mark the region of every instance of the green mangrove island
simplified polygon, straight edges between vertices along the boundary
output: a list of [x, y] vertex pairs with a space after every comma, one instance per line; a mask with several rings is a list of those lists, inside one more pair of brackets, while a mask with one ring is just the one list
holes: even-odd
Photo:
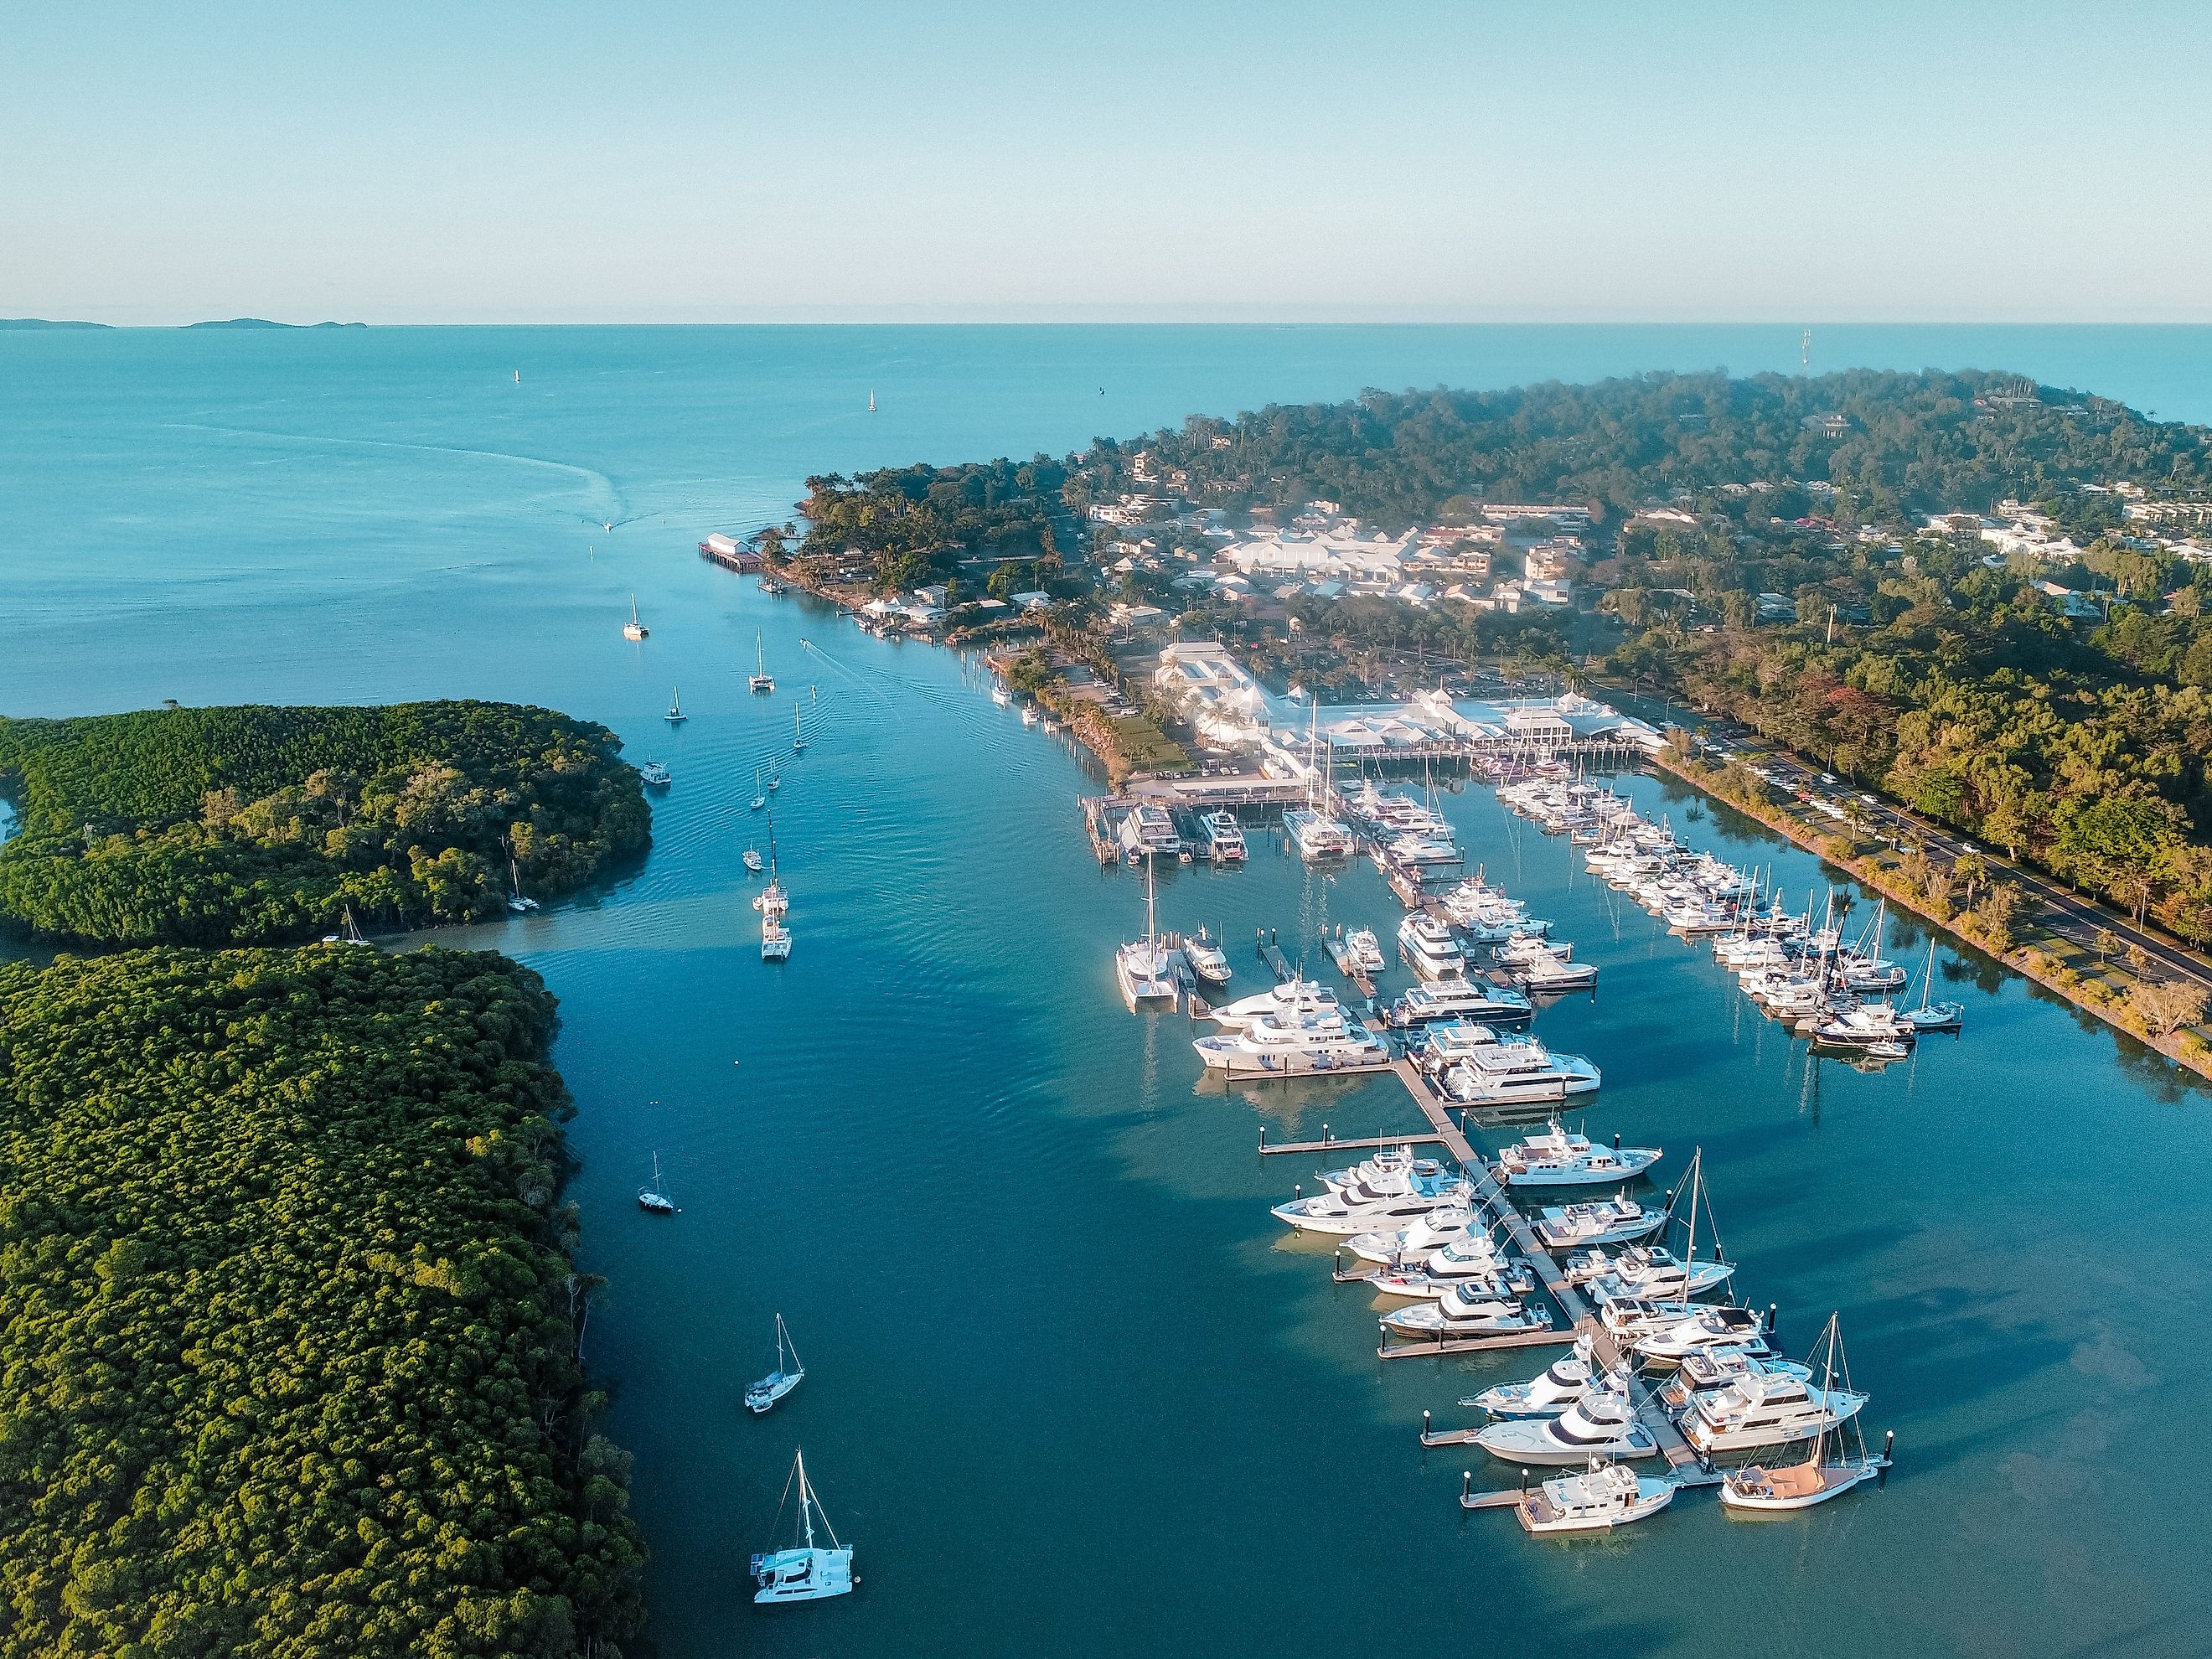
[[578, 1356], [590, 1283], [573, 1266], [575, 1212], [559, 1202], [568, 1095], [547, 1059], [556, 1007], [536, 974], [494, 954], [319, 947], [216, 952], [163, 949], [0, 968], [0, 1659], [37, 1655], [613, 1656], [640, 1620], [641, 1541], [626, 1508], [627, 1457], [590, 1430], [598, 1404]]
[[332, 927], [348, 910], [359, 922], [418, 926], [483, 917], [501, 906], [512, 878], [535, 896], [570, 892], [648, 845], [651, 817], [637, 776], [606, 727], [533, 707], [466, 700], [362, 708], [174, 708], [61, 720], [0, 718], [0, 782], [18, 805], [21, 831], [0, 848], [0, 916], [43, 936], [110, 945], [276, 943], [306, 939]]

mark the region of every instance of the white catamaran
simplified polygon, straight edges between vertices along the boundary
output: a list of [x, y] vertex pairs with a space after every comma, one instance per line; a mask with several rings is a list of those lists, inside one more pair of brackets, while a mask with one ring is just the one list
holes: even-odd
[[[784, 1503], [788, 1503], [795, 1486], [799, 1501], [798, 1530], [793, 1546], [750, 1557], [750, 1570], [760, 1587], [753, 1599], [757, 1605], [823, 1599], [849, 1593], [859, 1582], [852, 1569], [854, 1549], [840, 1543], [805, 1474], [802, 1451], [795, 1456], [793, 1471], [787, 1485]], [[816, 1526], [817, 1517], [830, 1544], [827, 1549], [819, 1546]]]

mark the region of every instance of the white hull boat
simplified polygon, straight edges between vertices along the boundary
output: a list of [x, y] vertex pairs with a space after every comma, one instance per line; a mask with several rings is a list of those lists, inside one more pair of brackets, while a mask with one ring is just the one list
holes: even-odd
[[1680, 1486], [1674, 1479], [1639, 1475], [1618, 1463], [1594, 1462], [1587, 1472], [1547, 1480], [1522, 1498], [1516, 1511], [1522, 1527], [1534, 1536], [1610, 1530], [1648, 1517], [1668, 1506]]
[[790, 1340], [781, 1315], [776, 1315], [776, 1364], [767, 1376], [748, 1387], [744, 1398], [745, 1407], [756, 1414], [763, 1414], [799, 1386], [806, 1373]]
[[[750, 1571], [758, 1586], [754, 1602], [765, 1605], [825, 1599], [849, 1593], [859, 1582], [852, 1569], [854, 1549], [840, 1545], [806, 1477], [801, 1453], [795, 1460], [792, 1482], [796, 1484], [799, 1498], [799, 1539], [792, 1547], [750, 1557]], [[817, 1516], [830, 1547], [821, 1547], [814, 1525]], [[789, 1499], [791, 1485], [787, 1482], [786, 1501]]]
[[1498, 1385], [1459, 1401], [1462, 1407], [1483, 1410], [1493, 1419], [1505, 1420], [1557, 1417], [1583, 1397], [1595, 1376], [1587, 1334], [1578, 1339], [1573, 1352], [1553, 1362], [1543, 1373], [1526, 1382]]
[[1541, 1243], [1550, 1250], [1639, 1241], [1662, 1229], [1668, 1220], [1665, 1212], [1647, 1210], [1632, 1200], [1618, 1197], [1613, 1200], [1544, 1207], [1534, 1229]]
[[1476, 1431], [1473, 1440], [1492, 1455], [1507, 1462], [1525, 1465], [1570, 1466], [1587, 1464], [1592, 1458], [1635, 1460], [1658, 1455], [1658, 1442], [1638, 1420], [1625, 1391], [1602, 1384], [1595, 1385], [1558, 1417], [1519, 1419], [1494, 1422]]

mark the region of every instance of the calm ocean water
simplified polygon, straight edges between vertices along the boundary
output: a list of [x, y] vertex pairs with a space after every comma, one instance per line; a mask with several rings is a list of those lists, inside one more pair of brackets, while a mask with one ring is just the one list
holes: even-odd
[[[1258, 1130], [1365, 1133], [1413, 1121], [1392, 1081], [1253, 1097], [1202, 1091], [1183, 1020], [1127, 1017], [1111, 989], [1109, 951], [1142, 924], [1139, 884], [1091, 864], [1073, 803], [1091, 783], [1073, 753], [989, 704], [972, 665], [940, 649], [884, 642], [698, 562], [700, 535], [786, 516], [808, 471], [1065, 448], [1212, 411], [1414, 384], [1498, 385], [1660, 368], [1795, 368], [1795, 329], [473, 329], [0, 336], [0, 712], [58, 714], [182, 701], [340, 701], [466, 695], [534, 701], [604, 721], [676, 774], [643, 871], [584, 903], [446, 938], [506, 950], [541, 969], [562, 1000], [587, 1263], [611, 1282], [590, 1330], [653, 1548], [651, 1635], [662, 1655], [1276, 1655], [1297, 1644], [1708, 1655], [1720, 1638], [1782, 1655], [2197, 1652], [2205, 1649], [2208, 1444], [2206, 1092], [1984, 963], [1942, 955], [1969, 1024], [1878, 1077], [1808, 1061], [1723, 976], [1474, 788], [1448, 801], [1470, 852], [1603, 967], [1600, 995], [1547, 1012], [1539, 1030], [1606, 1068], [1590, 1130], [1707, 1154], [1717, 1213], [1745, 1289], [1800, 1346], [1838, 1308], [1872, 1430], [1896, 1429], [1900, 1465], [1884, 1489], [1765, 1524], [1732, 1521], [1702, 1494], [1614, 1540], [1534, 1545], [1504, 1515], [1460, 1515], [1460, 1470], [1505, 1485], [1510, 1471], [1415, 1444], [1421, 1409], [1537, 1368], [1541, 1357], [1376, 1365], [1370, 1301], [1284, 1240], [1265, 1209], [1311, 1173], [1254, 1156]], [[2002, 367], [2121, 397], [2168, 417], [2212, 418], [2212, 330], [1819, 329], [1814, 363]], [[1245, 940], [1264, 925], [1306, 955], [1323, 927], [1392, 922], [1397, 908], [1364, 865], [1319, 879], [1262, 839], [1248, 871], [1166, 876], [1163, 921]], [[744, 1577], [800, 1443], [866, 1583], [844, 1604], [756, 1613]], [[738, 854], [767, 829], [747, 808], [757, 768], [781, 769], [775, 811], [798, 944], [787, 967], [764, 968]], [[1805, 890], [1811, 860], [1644, 779], [1645, 803]], [[739, 1410], [783, 1311], [810, 1368], [805, 1386], [765, 1420]], [[684, 1215], [656, 1222], [630, 1200], [657, 1151]], [[744, 691], [757, 629], [780, 682], [772, 699]], [[618, 635], [633, 592], [653, 633], [641, 647]], [[658, 718], [677, 682], [694, 719], [673, 733]], [[794, 703], [817, 740], [790, 755]]]

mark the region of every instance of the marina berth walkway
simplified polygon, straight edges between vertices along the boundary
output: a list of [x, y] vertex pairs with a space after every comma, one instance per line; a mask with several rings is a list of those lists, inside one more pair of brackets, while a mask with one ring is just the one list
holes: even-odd
[[[1719, 1477], [1705, 1474], [1700, 1461], [1624, 1355], [1613, 1334], [1598, 1321], [1578, 1288], [1571, 1284], [1555, 1258], [1542, 1244], [1478, 1152], [1413, 1063], [1401, 1053], [1391, 1067], [1431, 1125], [1435, 1139], [1462, 1165], [1474, 1182], [1474, 1204], [1492, 1225], [1502, 1226], [1516, 1249], [1526, 1257], [1565, 1318], [1565, 1328], [1556, 1331], [1378, 1346], [1378, 1358], [1391, 1359], [1571, 1343], [1585, 1332], [1591, 1337], [1593, 1358], [1604, 1370], [1626, 1370], [1641, 1422], [1660, 1448], [1675, 1480], [1686, 1485], [1710, 1484]], [[1425, 1427], [1424, 1443], [1458, 1443], [1431, 1437]]]

